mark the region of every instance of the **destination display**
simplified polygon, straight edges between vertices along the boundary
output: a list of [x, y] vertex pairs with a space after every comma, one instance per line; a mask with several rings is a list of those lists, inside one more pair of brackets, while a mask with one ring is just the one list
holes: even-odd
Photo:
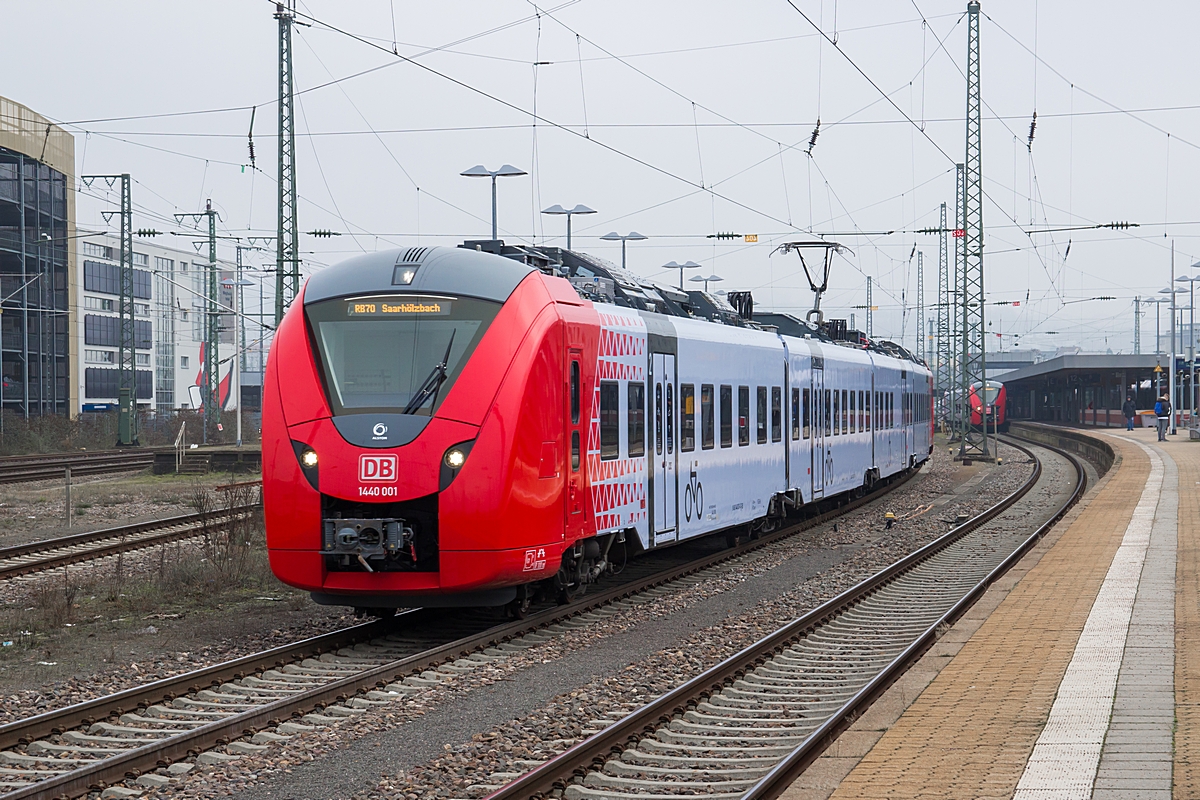
[[406, 297], [373, 297], [347, 300], [347, 315], [353, 317], [438, 316], [448, 316], [452, 309], [452, 301], [448, 298], [404, 296]]

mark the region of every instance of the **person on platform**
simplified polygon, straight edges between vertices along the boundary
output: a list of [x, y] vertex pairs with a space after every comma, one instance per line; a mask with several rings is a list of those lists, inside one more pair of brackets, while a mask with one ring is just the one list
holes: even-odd
[[1126, 421], [1128, 431], [1134, 430], [1134, 419], [1136, 415], [1136, 409], [1132, 396], [1128, 396], [1122, 407], [1122, 412]]
[[1157, 427], [1158, 441], [1166, 441], [1166, 434], [1168, 430], [1171, 412], [1171, 404], [1167, 396], [1163, 394], [1156, 403], [1154, 409], [1157, 420]]

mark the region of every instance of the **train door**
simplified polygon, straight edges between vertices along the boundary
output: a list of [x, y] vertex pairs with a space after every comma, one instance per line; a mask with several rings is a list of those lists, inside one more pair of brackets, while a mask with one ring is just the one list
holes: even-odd
[[653, 428], [655, 467], [653, 471], [651, 492], [652, 498], [655, 545], [675, 541], [677, 537], [677, 452], [675, 436], [676, 432], [676, 368], [674, 355], [654, 353], [651, 364], [653, 387]]
[[812, 407], [813, 411], [811, 463], [812, 489], [812, 498], [817, 499], [823, 497], [827, 464], [825, 440], [827, 414], [829, 413], [825, 406], [824, 378], [823, 365], [814, 357], [812, 369]]
[[584, 394], [583, 380], [581, 368], [582, 350], [570, 349], [568, 353], [568, 387], [565, 412], [566, 430], [566, 497], [565, 520], [566, 541], [574, 541], [584, 534], [584, 499], [586, 488], [584, 470], [587, 462], [582, 449], [585, 422], [581, 407]]

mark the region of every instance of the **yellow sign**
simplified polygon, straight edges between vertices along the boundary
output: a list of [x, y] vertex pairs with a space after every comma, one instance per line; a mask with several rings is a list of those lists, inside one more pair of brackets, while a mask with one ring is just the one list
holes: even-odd
[[442, 299], [413, 298], [415, 299], [400, 298], [392, 299], [373, 299], [365, 301], [352, 300], [347, 303], [347, 312], [349, 316], [388, 316], [403, 315], [442, 316], [450, 313], [452, 302]]
[[758, 243], [758, 234], [745, 234], [744, 237], [744, 243]]
[[1162, 365], [1156, 365], [1155, 369], [1154, 370], [1155, 373], [1161, 373], [1165, 371], [1161, 366]]

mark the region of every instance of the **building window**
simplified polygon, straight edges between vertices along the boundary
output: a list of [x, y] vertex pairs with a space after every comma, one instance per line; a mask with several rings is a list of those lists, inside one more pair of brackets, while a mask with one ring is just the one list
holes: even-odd
[[715, 444], [715, 434], [714, 393], [714, 385], [701, 385], [701, 417], [702, 449], [712, 449]]
[[[84, 291], [116, 295], [120, 295], [120, 269], [118, 265], [84, 260]], [[151, 299], [151, 274], [144, 270], [135, 270], [133, 272], [133, 297], [143, 299]]]
[[134, 315], [149, 316], [150, 314], [150, 305], [143, 303], [133, 303]]
[[721, 385], [720, 390], [721, 448], [731, 447], [733, 443], [733, 429], [732, 420], [733, 416], [732, 399], [732, 387], [727, 385]]
[[113, 248], [86, 241], [82, 243], [83, 254], [99, 258], [109, 259], [113, 259]]
[[90, 296], [84, 296], [84, 308], [93, 310], [110, 311], [115, 311], [115, 301], [107, 298], [101, 298]]
[[149, 258], [147, 254], [135, 252], [132, 255], [132, 263], [136, 266], [149, 266]]
[[639, 457], [644, 455], [645, 435], [645, 388], [642, 382], [630, 382], [628, 386], [628, 407], [627, 411], [628, 431], [628, 457]]
[[[85, 376], [85, 397], [103, 399], [115, 399], [118, 395], [118, 386], [119, 370], [114, 368], [88, 368], [84, 370]], [[149, 370], [135, 370], [135, 393], [137, 399], [148, 400], [153, 396], [153, 373]]]
[[680, 384], [680, 393], [681, 435], [680, 450], [687, 452], [693, 451], [695, 447], [695, 407], [694, 384]]
[[150, 366], [151, 362], [151, 355], [148, 353], [135, 353], [135, 362], [137, 366]]
[[174, 266], [174, 261], [171, 259], [160, 257], [155, 257], [155, 265], [157, 270], [171, 272]]
[[95, 364], [111, 364], [115, 363], [115, 353], [111, 351], [93, 350], [85, 350], [85, 362]]
[[600, 384], [600, 453], [602, 461], [619, 458], [619, 386], [617, 382], [603, 381]]
[[739, 446], [746, 446], [750, 444], [749, 416], [750, 412], [750, 394], [748, 386], [738, 386], [738, 432]]
[[183, 354], [180, 358], [180, 368], [185, 369], [189, 368], [189, 357]]

